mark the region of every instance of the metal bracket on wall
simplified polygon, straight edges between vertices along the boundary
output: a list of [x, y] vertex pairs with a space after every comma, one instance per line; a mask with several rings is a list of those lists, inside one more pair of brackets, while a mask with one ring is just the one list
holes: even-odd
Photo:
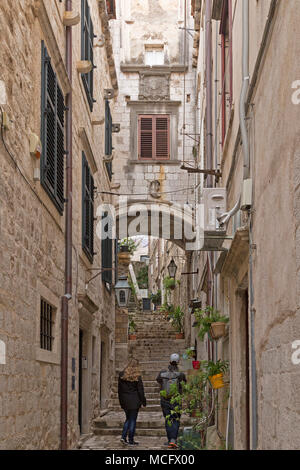
[[198, 173], [206, 175], [211, 175], [215, 177], [216, 178], [216, 182], [219, 182], [219, 180], [222, 176], [222, 172], [218, 169], [216, 170], [210, 169], [212, 170], [206, 169], [201, 169], [189, 167], [182, 165], [180, 168], [180, 169], [188, 171], [188, 173]]

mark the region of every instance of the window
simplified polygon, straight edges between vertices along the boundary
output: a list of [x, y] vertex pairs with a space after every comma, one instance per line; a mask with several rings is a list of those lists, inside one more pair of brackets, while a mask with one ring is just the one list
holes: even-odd
[[93, 104], [95, 101], [93, 97], [93, 90], [94, 68], [93, 55], [94, 31], [93, 24], [91, 19], [90, 10], [87, 0], [81, 0], [82, 6], [81, 19], [81, 59], [83, 60], [90, 61], [93, 65], [93, 69], [89, 73], [81, 75], [91, 112], [93, 109]]
[[164, 65], [164, 47], [161, 45], [145, 45], [145, 65], [153, 66], [154, 65]]
[[107, 13], [109, 17], [109, 19], [116, 19], [116, 9], [115, 0], [106, 0], [106, 7]]
[[41, 299], [40, 312], [40, 348], [48, 351], [52, 351], [54, 338], [53, 336], [54, 314], [54, 308], [48, 303], [43, 299]]
[[170, 115], [140, 115], [138, 119], [139, 137], [139, 159], [154, 159], [161, 160], [170, 158]]
[[94, 249], [94, 180], [89, 166], [86, 158], [84, 152], [82, 154], [82, 247], [89, 260], [93, 263]]
[[229, 122], [233, 96], [233, 82], [232, 59], [232, 23], [231, 19], [232, 15], [232, 0], [223, 0], [220, 26], [221, 42], [221, 81], [222, 87], [221, 91], [222, 101], [222, 145], [224, 145], [227, 129]]
[[[108, 100], [105, 100], [105, 155], [107, 156], [111, 156], [113, 148], [112, 143], [112, 118], [110, 109], [109, 102]], [[110, 182], [112, 179], [112, 162], [107, 162], [105, 164], [108, 175]]]
[[54, 203], [61, 215], [64, 209], [64, 157], [65, 153], [64, 142], [64, 114], [65, 110], [64, 97], [60, 87], [44, 42], [42, 42], [42, 80], [41, 89], [42, 93], [41, 100], [41, 137], [42, 143], [41, 172], [41, 183]]

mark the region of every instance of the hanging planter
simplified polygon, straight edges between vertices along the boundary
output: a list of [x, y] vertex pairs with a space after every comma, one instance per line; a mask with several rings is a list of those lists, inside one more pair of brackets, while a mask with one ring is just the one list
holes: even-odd
[[192, 361], [193, 367], [193, 369], [198, 370], [196, 369], [200, 369], [200, 361]]
[[225, 385], [223, 378], [223, 373], [221, 373], [213, 376], [209, 376], [209, 378], [211, 385], [213, 389], [219, 389], [224, 387]]
[[210, 330], [210, 332], [212, 339], [217, 340], [224, 336], [225, 336], [226, 328], [226, 323], [224, 322], [213, 322], [215, 323], [211, 323]]

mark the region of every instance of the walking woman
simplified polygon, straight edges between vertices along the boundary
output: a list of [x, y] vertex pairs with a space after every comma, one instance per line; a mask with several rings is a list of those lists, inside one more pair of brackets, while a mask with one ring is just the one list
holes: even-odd
[[[130, 445], [138, 445], [138, 442], [134, 441], [137, 416], [141, 405], [146, 406], [146, 401], [143, 384], [139, 367], [139, 362], [135, 359], [131, 359], [125, 369], [119, 374], [118, 387], [118, 393], [120, 405], [125, 412], [126, 416], [126, 420], [124, 424], [121, 440], [122, 443]], [[129, 439], [127, 442], [127, 434]]]

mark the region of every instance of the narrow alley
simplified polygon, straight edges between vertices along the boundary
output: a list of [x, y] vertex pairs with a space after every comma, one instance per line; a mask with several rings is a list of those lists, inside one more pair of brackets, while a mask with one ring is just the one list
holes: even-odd
[[298, 450], [300, 446], [300, 120], [300, 0], [0, 0], [0, 451], [37, 450], [49, 451], [86, 450], [157, 453], [176, 449], [181, 452], [244, 450]]

